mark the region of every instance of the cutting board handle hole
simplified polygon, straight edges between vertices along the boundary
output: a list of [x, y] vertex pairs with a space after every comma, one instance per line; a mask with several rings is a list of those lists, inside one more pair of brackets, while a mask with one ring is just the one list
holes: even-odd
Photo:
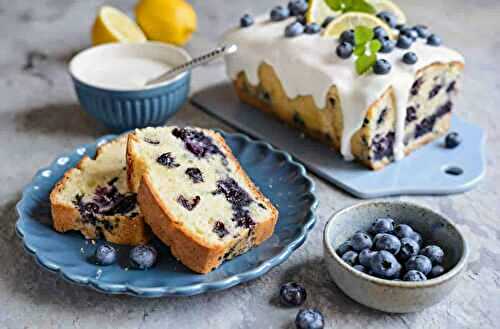
[[448, 166], [444, 168], [444, 172], [449, 175], [454, 176], [459, 176], [463, 174], [464, 172], [465, 171], [461, 168], [457, 166]]

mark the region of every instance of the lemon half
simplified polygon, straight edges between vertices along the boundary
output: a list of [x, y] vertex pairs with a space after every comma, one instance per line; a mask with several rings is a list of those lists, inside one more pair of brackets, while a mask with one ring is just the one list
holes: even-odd
[[379, 26], [383, 28], [388, 34], [391, 39], [395, 39], [397, 36], [396, 32], [389, 27], [386, 23], [375, 16], [370, 14], [358, 12], [349, 12], [338, 17], [331, 22], [326, 28], [323, 33], [323, 36], [328, 37], [339, 38], [342, 32], [347, 30], [354, 29], [358, 26], [365, 26], [371, 28]]
[[98, 15], [95, 20], [91, 33], [92, 41], [93, 45], [114, 42], [127, 42], [131, 43], [136, 42], [142, 42], [146, 41], [146, 37], [138, 25], [124, 13], [117, 9], [109, 6], [104, 6], [99, 9]]
[[335, 17], [338, 14], [330, 8], [326, 3], [325, 0], [310, 0], [308, 9], [306, 13], [306, 19], [308, 23], [314, 22], [320, 25], [324, 22], [327, 17], [331, 16]]

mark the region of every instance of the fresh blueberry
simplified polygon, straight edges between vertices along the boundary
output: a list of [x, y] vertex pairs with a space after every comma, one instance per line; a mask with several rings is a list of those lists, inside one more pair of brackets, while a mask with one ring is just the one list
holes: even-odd
[[359, 265], [355, 265], [353, 268], [361, 272], [366, 273], [367, 273], [367, 270], [365, 266], [361, 265], [357, 264]]
[[116, 250], [113, 246], [106, 244], [102, 244], [96, 248], [95, 255], [94, 255], [96, 263], [104, 266], [113, 264], [115, 262], [117, 258], [117, 254]]
[[370, 229], [372, 234], [387, 233], [391, 233], [394, 229], [394, 220], [391, 218], [377, 218], [372, 224]]
[[432, 263], [428, 257], [422, 255], [419, 255], [411, 257], [405, 264], [407, 272], [408, 271], [413, 270], [419, 271], [426, 275], [431, 271], [432, 267]]
[[288, 8], [290, 12], [291, 15], [295, 16], [304, 14], [307, 10], [308, 8], [308, 4], [306, 0], [293, 0], [288, 3]]
[[406, 64], [411, 65], [415, 64], [418, 60], [418, 59], [417, 55], [413, 52], [408, 52], [404, 54], [403, 58], [403, 62]]
[[406, 25], [404, 24], [398, 24], [395, 26], [395, 30], [396, 29], [400, 31], [406, 27]]
[[400, 239], [405, 238], [409, 238], [414, 231], [409, 225], [405, 224], [398, 224], [394, 229], [394, 235], [395, 235]]
[[419, 254], [420, 249], [419, 244], [415, 241], [409, 238], [404, 238], [402, 239], [401, 240], [401, 247], [399, 252], [397, 256], [400, 260], [404, 262], [406, 261], [413, 256], [415, 256]]
[[391, 234], [388, 234], [384, 233], [376, 236], [378, 236], [379, 237], [375, 239], [374, 244], [374, 249], [379, 251], [381, 250], [385, 250], [395, 255], [398, 253], [401, 247], [401, 243], [399, 239], [395, 236]]
[[240, 26], [244, 28], [247, 27], [248, 27], [254, 24], [254, 19], [249, 14], [245, 14], [245, 15], [241, 17], [240, 22]]
[[353, 47], [352, 44], [349, 43], [344, 41], [345, 42], [342, 42], [337, 46], [336, 51], [337, 56], [343, 59], [347, 59], [348, 58], [352, 55], [353, 51]]
[[307, 26], [307, 18], [303, 15], [297, 15], [296, 17], [296, 21], [300, 23], [305, 26], [306, 24]]
[[157, 253], [156, 249], [152, 246], [148, 245], [140, 245], [135, 247], [130, 250], [129, 257], [134, 268], [143, 270], [151, 267], [155, 264], [157, 257]]
[[423, 240], [422, 241], [422, 237], [418, 232], [414, 232], [410, 234], [409, 238], [415, 241], [420, 245], [418, 246], [422, 246]]
[[381, 40], [387, 39], [388, 35], [385, 29], [384, 29], [380, 26], [378, 26], [373, 29], [374, 34], [374, 38]]
[[376, 16], [386, 22], [391, 28], [395, 28], [397, 25], [397, 17], [392, 13], [387, 11], [383, 11], [379, 13]]
[[290, 14], [289, 9], [280, 5], [273, 8], [270, 13], [270, 19], [275, 22], [284, 20], [289, 17]]
[[295, 321], [295, 325], [297, 329], [324, 329], [324, 317], [321, 312], [317, 309], [303, 309], [298, 312]]
[[305, 28], [304, 32], [307, 34], [316, 34], [320, 32], [321, 28], [319, 24], [315, 23], [310, 23], [305, 26]]
[[428, 275], [429, 278], [434, 278], [439, 276], [443, 274], [444, 272], [445, 271], [443, 266], [439, 265], [434, 265], [436, 266], [433, 266], [429, 274]]
[[434, 34], [431, 34], [427, 39], [427, 44], [433, 46], [440, 46], [442, 43], [441, 38]]
[[400, 35], [397, 41], [396, 45], [398, 48], [405, 49], [409, 49], [411, 46], [413, 42], [413, 40], [409, 37], [405, 35]]
[[301, 285], [295, 282], [289, 282], [282, 285], [280, 289], [280, 299], [282, 303], [286, 306], [299, 306], [303, 304], [307, 298], [307, 294], [305, 288]]
[[358, 262], [362, 265], [367, 268], [370, 268], [370, 264], [371, 258], [375, 255], [376, 251], [373, 251], [369, 249], [365, 249], [361, 251], [358, 256]]
[[378, 75], [384, 75], [389, 73], [391, 69], [391, 65], [387, 60], [383, 59], [378, 59], [375, 63], [373, 67], [373, 72]]
[[354, 46], [355, 45], [355, 41], [354, 30], [350, 29], [351, 30], [347, 30], [341, 33], [340, 38], [340, 42], [345, 42], [349, 43]]
[[371, 248], [373, 243], [371, 237], [367, 234], [363, 232], [358, 232], [353, 235], [351, 239], [350, 239], [353, 250], [359, 252], [365, 249], [369, 249]]
[[324, 20], [321, 25], [322, 28], [326, 28], [335, 18], [334, 16], [327, 16]]
[[380, 52], [383, 53], [389, 53], [393, 51], [395, 47], [396, 43], [392, 40], [389, 39], [381, 41], [381, 47]]
[[393, 278], [397, 276], [401, 270], [401, 265], [396, 259], [393, 254], [392, 254], [387, 251], [383, 250], [375, 253], [375, 255], [371, 258], [370, 263], [370, 267], [371, 271], [375, 276], [383, 278]]
[[294, 22], [290, 24], [285, 28], [285, 36], [288, 37], [295, 37], [303, 33], [304, 31], [304, 27], [301, 23], [297, 22]]
[[451, 149], [455, 148], [461, 144], [461, 139], [458, 133], [454, 132], [452, 132], [447, 135], [445, 139], [445, 147], [449, 149]]
[[429, 245], [422, 249], [420, 253], [421, 255], [425, 256], [430, 259], [430, 260], [434, 265], [443, 263], [442, 262], [444, 257], [444, 251], [439, 246], [435, 245]]
[[403, 281], [409, 281], [414, 282], [423, 281], [427, 280], [427, 278], [422, 272], [414, 270], [409, 270], [403, 277]]
[[350, 242], [351, 241], [346, 241], [339, 246], [336, 251], [339, 256], [342, 257], [346, 252], [351, 251], [353, 250], [351, 245]]
[[423, 25], [416, 25], [413, 29], [415, 30], [420, 38], [422, 38], [426, 39], [430, 34], [430, 32], [427, 26]]
[[358, 253], [357, 253], [354, 251], [347, 251], [341, 258], [347, 263], [352, 266], [353, 266], [357, 263], [358, 257]]
[[414, 41], [416, 41], [418, 37], [418, 32], [412, 28], [406, 27], [400, 30], [400, 35], [404, 35], [410, 38]]

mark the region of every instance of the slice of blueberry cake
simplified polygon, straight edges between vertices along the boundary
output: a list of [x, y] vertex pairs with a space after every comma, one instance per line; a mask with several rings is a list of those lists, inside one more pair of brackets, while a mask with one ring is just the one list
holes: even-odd
[[76, 167], [69, 170], [54, 188], [50, 196], [54, 229], [60, 232], [75, 230], [79, 231], [88, 239], [103, 238], [113, 243], [129, 245], [137, 245], [146, 243], [150, 236], [150, 230], [146, 225], [137, 205], [137, 194], [129, 191], [127, 183], [126, 158], [125, 157], [127, 137], [123, 136], [98, 148], [95, 160], [85, 156]]
[[127, 159], [130, 189], [138, 192], [139, 205], [154, 234], [170, 247], [173, 255], [195, 272], [207, 273], [219, 266], [223, 261], [234, 257], [261, 243], [272, 235], [278, 216], [278, 211], [247, 176], [223, 139], [219, 134], [209, 130], [194, 128], [163, 127], [138, 130], [128, 136]]

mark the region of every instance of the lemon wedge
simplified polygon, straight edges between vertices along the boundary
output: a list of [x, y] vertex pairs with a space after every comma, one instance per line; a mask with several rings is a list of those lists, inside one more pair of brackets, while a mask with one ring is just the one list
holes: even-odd
[[389, 0], [368, 0], [369, 3], [375, 8], [377, 13], [384, 11], [390, 12], [396, 16], [398, 24], [404, 24], [408, 21], [407, 20], [406, 16], [399, 6], [396, 5], [393, 1]]
[[131, 43], [138, 42], [142, 42], [146, 41], [146, 37], [138, 25], [124, 13], [117, 9], [109, 6], [104, 6], [99, 9], [98, 15], [95, 20], [91, 33], [92, 41], [93, 45], [114, 42], [127, 42]]
[[310, 0], [308, 9], [306, 13], [306, 19], [309, 24], [314, 22], [320, 25], [324, 22], [327, 17], [331, 16], [335, 17], [338, 14], [330, 8], [326, 3], [325, 0]]
[[345, 30], [353, 29], [358, 26], [364, 26], [372, 28], [379, 26], [383, 28], [388, 34], [391, 39], [395, 39], [397, 36], [396, 32], [389, 27], [386, 23], [375, 16], [370, 14], [358, 12], [349, 12], [338, 17], [331, 22], [326, 28], [323, 33], [323, 36], [328, 37], [339, 38], [342, 32], [347, 31]]

